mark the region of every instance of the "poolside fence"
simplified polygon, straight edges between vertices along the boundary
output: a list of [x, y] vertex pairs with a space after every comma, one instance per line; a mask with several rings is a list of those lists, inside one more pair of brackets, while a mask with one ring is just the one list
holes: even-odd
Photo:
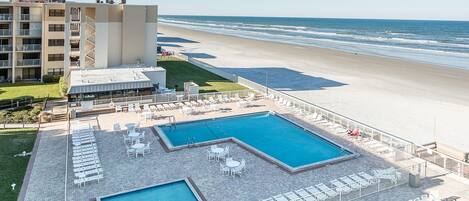
[[469, 179], [469, 163], [463, 161], [443, 153], [436, 151], [430, 147], [419, 145], [382, 130], [378, 129], [356, 120], [347, 117], [307, 101], [298, 98], [277, 90], [268, 87], [234, 74], [231, 74], [207, 63], [179, 54], [176, 55], [176, 56], [206, 70], [233, 81], [252, 89], [261, 92], [267, 97], [277, 100], [282, 99], [287, 100], [291, 103], [290, 107], [307, 112], [315, 112], [321, 115], [327, 120], [338, 123], [349, 129], [359, 128], [364, 135], [380, 142], [394, 149], [432, 163], [463, 178]]

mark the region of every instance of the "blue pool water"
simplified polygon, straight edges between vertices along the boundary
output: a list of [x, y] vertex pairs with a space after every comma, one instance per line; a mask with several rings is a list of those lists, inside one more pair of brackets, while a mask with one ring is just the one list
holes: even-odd
[[197, 201], [197, 199], [186, 182], [186, 181], [183, 180], [175, 182], [147, 188], [140, 190], [130, 192], [111, 196], [105, 198], [101, 198], [102, 201], [144, 201], [142, 200], [151, 201]]
[[351, 152], [347, 151], [323, 138], [300, 127], [274, 114], [266, 113], [258, 113], [254, 114], [191, 122], [178, 124], [175, 130], [164, 126], [160, 127], [172, 145], [177, 146], [186, 145], [190, 137], [195, 143], [203, 142], [225, 138], [233, 137], [278, 160], [291, 167], [296, 168], [352, 154]]

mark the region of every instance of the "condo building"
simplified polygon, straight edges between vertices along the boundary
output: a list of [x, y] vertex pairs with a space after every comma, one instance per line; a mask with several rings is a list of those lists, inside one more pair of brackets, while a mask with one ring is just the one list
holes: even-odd
[[84, 3], [61, 0], [12, 0], [8, 2], [0, 2], [0, 82], [42, 81], [43, 75], [62, 75], [69, 79], [72, 71], [104, 69], [116, 67], [130, 66], [145, 67], [156, 67], [157, 5], [126, 5], [125, 1], [118, 3]]

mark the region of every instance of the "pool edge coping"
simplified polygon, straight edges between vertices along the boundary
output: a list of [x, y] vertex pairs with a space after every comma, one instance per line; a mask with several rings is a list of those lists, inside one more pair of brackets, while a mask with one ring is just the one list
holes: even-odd
[[147, 189], [155, 187], [173, 183], [184, 181], [191, 191], [192, 193], [198, 201], [207, 201], [200, 190], [195, 183], [191, 178], [192, 177], [187, 177], [185, 178], [177, 179], [159, 183], [153, 185], [136, 188], [122, 191], [115, 193], [97, 197], [96, 196], [95, 201], [103, 201], [102, 199], [123, 194]]
[[295, 174], [314, 169], [338, 163], [356, 158], [360, 156], [360, 154], [342, 145], [337, 143], [329, 138], [311, 130], [289, 118], [282, 114], [272, 111], [262, 111], [258, 112], [236, 115], [213, 118], [208, 118], [196, 120], [176, 122], [178, 123], [176, 124], [187, 123], [224, 118], [244, 116], [263, 113], [273, 113], [277, 116], [307, 131], [311, 134], [316, 135], [331, 144], [349, 152], [350, 154], [330, 159], [308, 164], [296, 167], [292, 167], [247, 144], [238, 139], [234, 137], [223, 138], [197, 143], [192, 144], [192, 146], [187, 145], [173, 146], [172, 145], [164, 132], [158, 127], [166, 124], [158, 124], [151, 127], [151, 129], [158, 138], [158, 140], [163, 147], [163, 148], [167, 153], [195, 147], [201, 147], [231, 142], [236, 144], [240, 147], [255, 155], [264, 160], [279, 167], [287, 172], [291, 174]]

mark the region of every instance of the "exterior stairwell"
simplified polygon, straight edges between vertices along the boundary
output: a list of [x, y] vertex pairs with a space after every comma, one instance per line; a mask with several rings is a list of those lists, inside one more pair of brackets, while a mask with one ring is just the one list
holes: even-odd
[[86, 67], [95, 67], [95, 32], [96, 34], [95, 20], [90, 17], [86, 17], [86, 41], [87, 51], [85, 57], [85, 61]]

